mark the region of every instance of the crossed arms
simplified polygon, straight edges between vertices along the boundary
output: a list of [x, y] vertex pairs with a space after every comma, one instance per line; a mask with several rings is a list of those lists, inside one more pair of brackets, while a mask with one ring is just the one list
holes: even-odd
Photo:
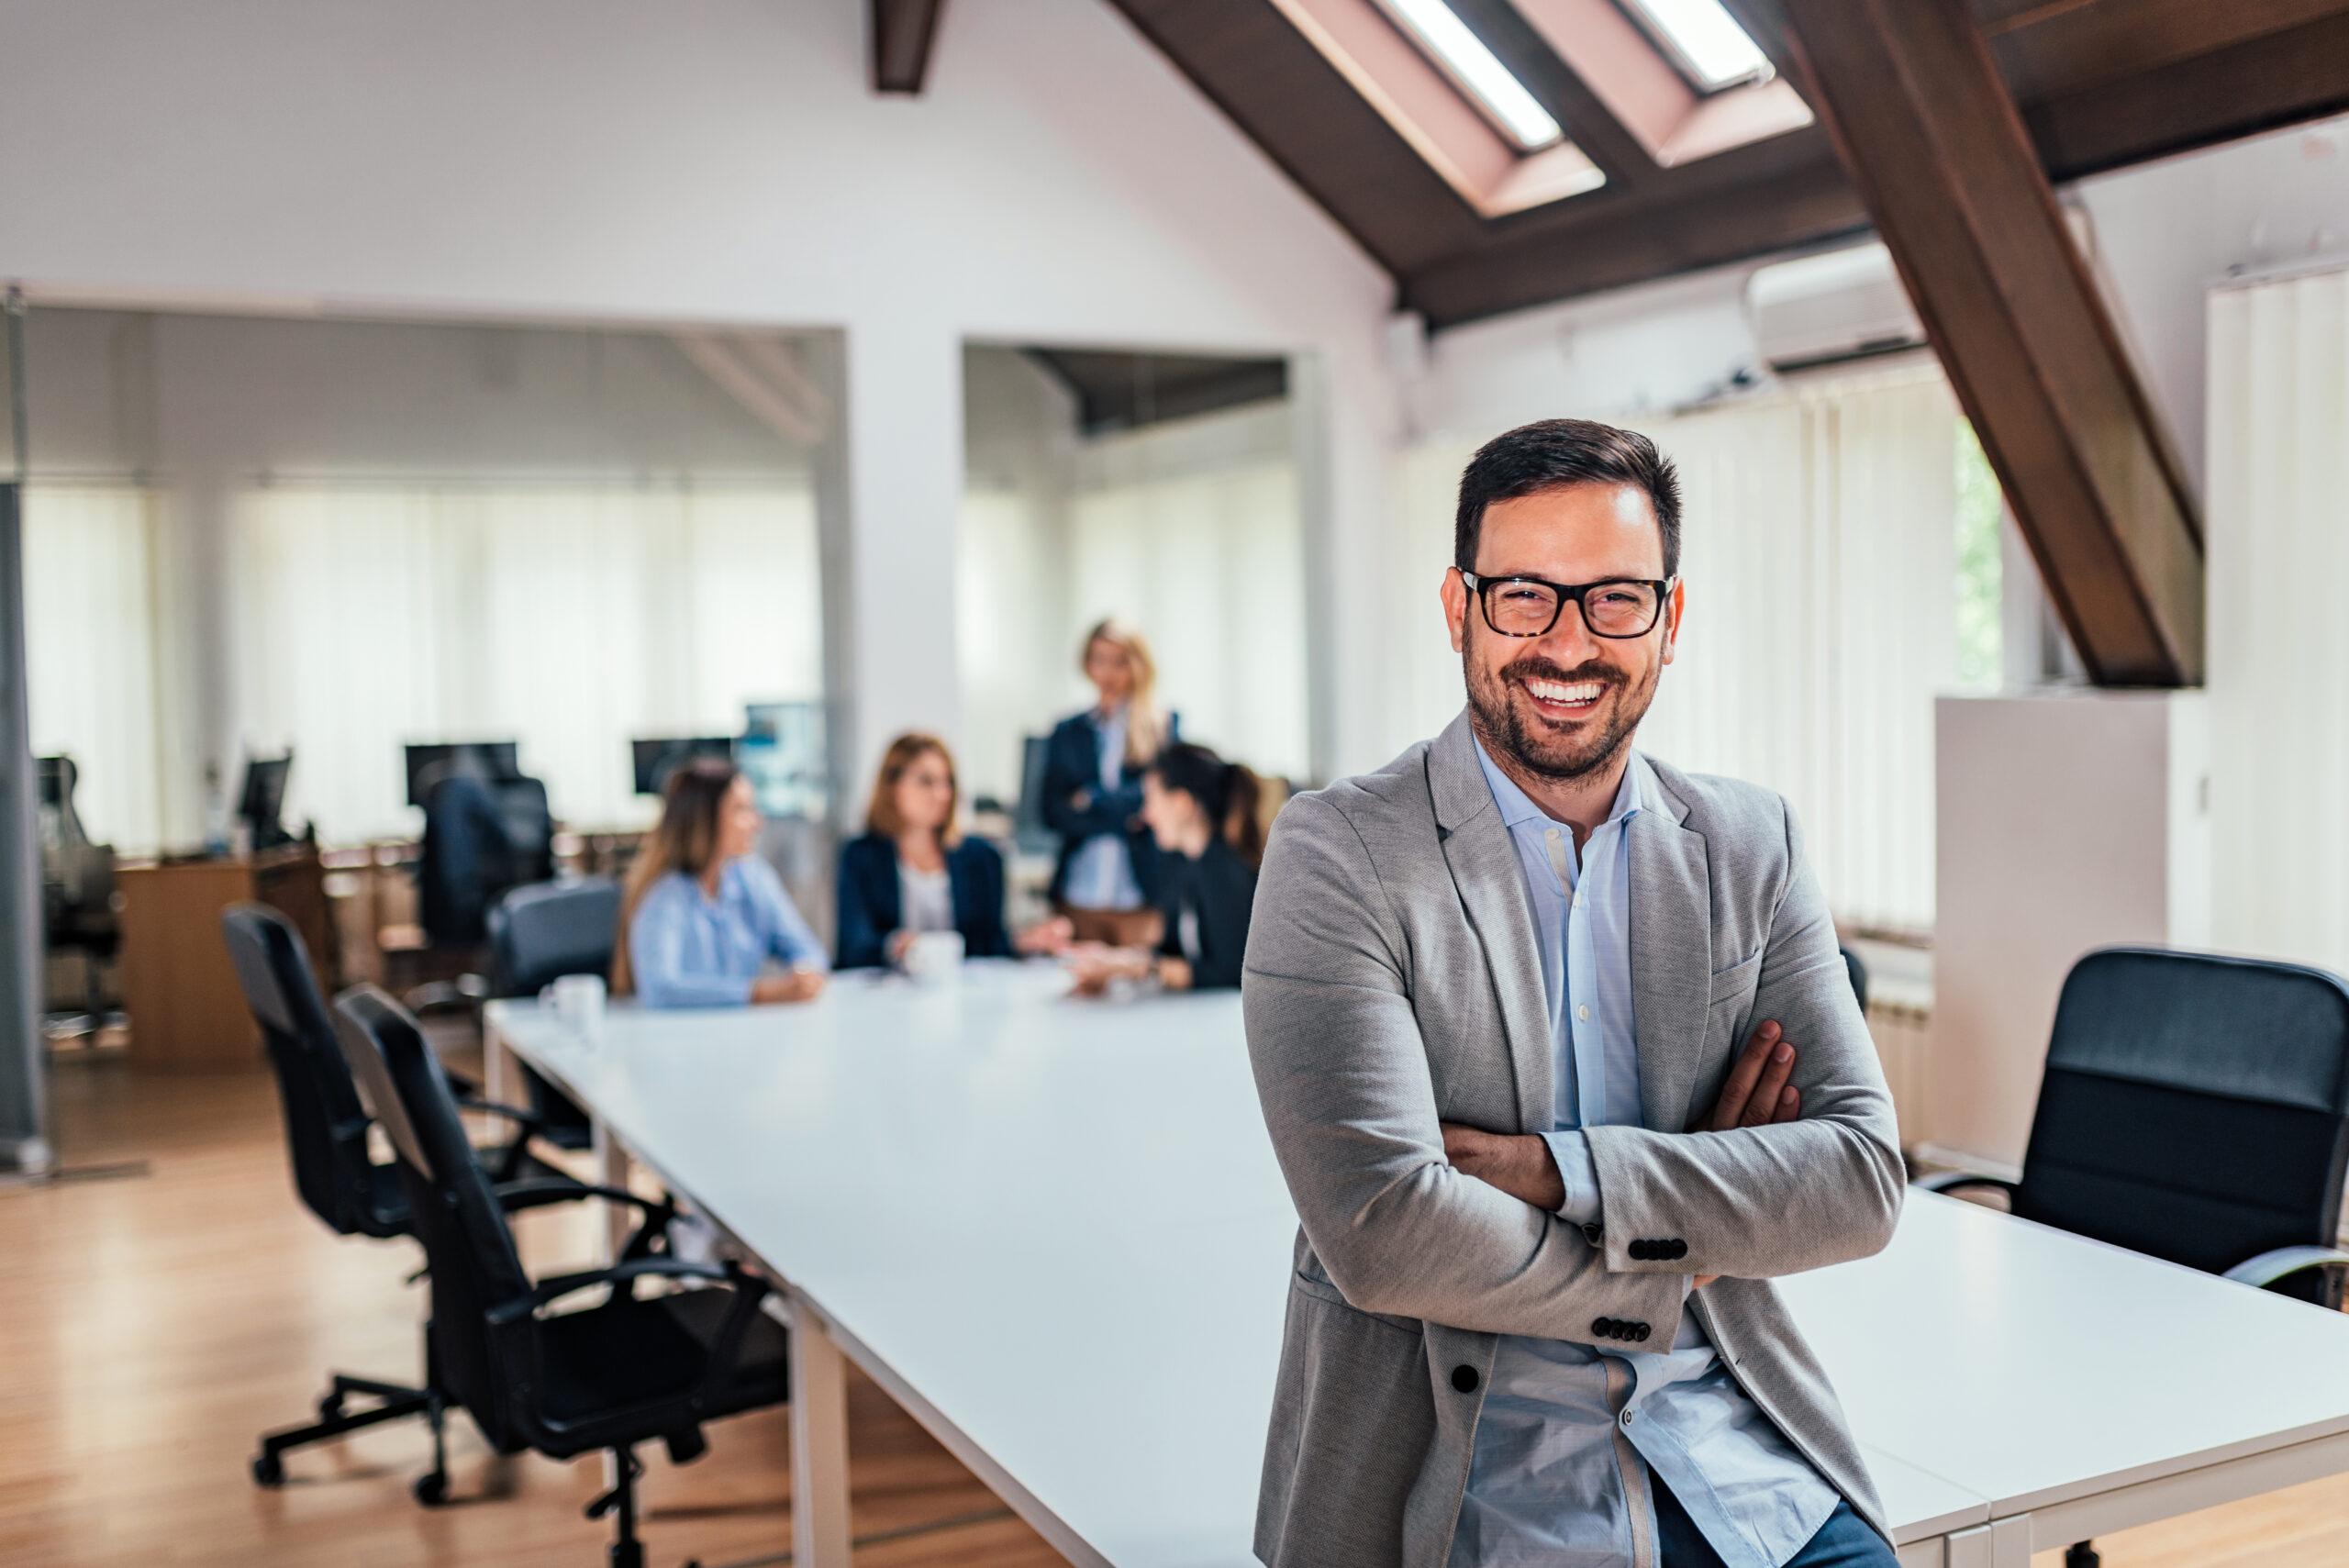
[[[1779, 1023], [1777, 1038], [1757, 1029], [1737, 1067], [1746, 1089], [1726, 1080], [1712, 1114], [1684, 1133], [1611, 1126], [1586, 1129], [1605, 1227], [1599, 1246], [1554, 1214], [1527, 1134], [1490, 1134], [1442, 1120], [1419, 1008], [1439, 1006], [1442, 984], [1466, 995], [1490, 984], [1484, 973], [1430, 973], [1352, 821], [1324, 799], [1295, 801], [1274, 835], [1262, 876], [1242, 993], [1252, 1065], [1276, 1152], [1316, 1259], [1354, 1307], [1471, 1329], [1589, 1341], [1598, 1318], [1640, 1319], [1670, 1343], [1692, 1275], [1766, 1278], [1869, 1254], [1886, 1243], [1898, 1213], [1903, 1175], [1879, 1068], [1851, 997], [1825, 906], [1788, 831], [1792, 870], [1772, 921], [1748, 1017]], [[1507, 1084], [1475, 1075], [1508, 1071], [1499, 1052], [1447, 1063], [1452, 1103], [1515, 1104]], [[1686, 1240], [1686, 1256], [1667, 1262], [1631, 1259], [1630, 1242], [1656, 1236]], [[1698, 1051], [1701, 1041], [1646, 1041], [1648, 1048]], [[1776, 1062], [1780, 1038], [1802, 1048]]]

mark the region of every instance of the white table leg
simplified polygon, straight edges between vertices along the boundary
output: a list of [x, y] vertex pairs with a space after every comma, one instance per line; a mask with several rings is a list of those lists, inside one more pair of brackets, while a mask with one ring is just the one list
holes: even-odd
[[1953, 1533], [1946, 1538], [1946, 1568], [2029, 1568], [2031, 1558], [2031, 1519], [2026, 1514], [1992, 1521], [1989, 1525]]
[[851, 1551], [845, 1358], [816, 1313], [796, 1296], [790, 1338], [790, 1429], [793, 1473], [792, 1507], [795, 1568], [850, 1568]]
[[1947, 1540], [1943, 1537], [1928, 1537], [1898, 1548], [1895, 1555], [1899, 1568], [1948, 1568]]
[[500, 1029], [493, 1023], [485, 1021], [484, 1027], [484, 1096], [494, 1104], [520, 1105], [519, 1093], [509, 1093], [509, 1087], [518, 1092], [521, 1081], [511, 1049]]
[[[631, 1162], [628, 1152], [600, 1116], [591, 1118], [592, 1152], [596, 1184], [624, 1189], [628, 1187]], [[615, 1200], [604, 1199], [605, 1227], [602, 1263], [607, 1266], [617, 1263], [635, 1229], [638, 1217], [632, 1207]]]

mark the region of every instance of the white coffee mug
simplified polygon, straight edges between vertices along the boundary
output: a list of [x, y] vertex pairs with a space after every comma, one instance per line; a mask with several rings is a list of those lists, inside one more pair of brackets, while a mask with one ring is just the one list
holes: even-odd
[[906, 973], [919, 984], [930, 985], [952, 984], [959, 979], [965, 952], [964, 940], [959, 931], [921, 932], [908, 944], [904, 960]]
[[551, 985], [553, 1010], [564, 1024], [582, 1033], [592, 1034], [599, 1029], [603, 1019], [607, 993], [605, 980], [599, 975], [588, 973], [561, 976]]

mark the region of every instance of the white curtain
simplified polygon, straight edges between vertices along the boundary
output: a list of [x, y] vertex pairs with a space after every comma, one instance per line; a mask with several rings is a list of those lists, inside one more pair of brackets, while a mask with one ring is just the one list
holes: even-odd
[[698, 488], [316, 484], [255, 490], [239, 498], [239, 523], [247, 568], [239, 664], [243, 731], [256, 752], [295, 747], [286, 820], [317, 819], [322, 836], [340, 842], [415, 830], [418, 817], [404, 805], [403, 743], [465, 739], [518, 740], [523, 770], [546, 781], [557, 817], [583, 827], [640, 825], [653, 808], [632, 794], [630, 739], [741, 731], [744, 703], [821, 696], [819, 596], [813, 500], [806, 487]]
[[76, 808], [91, 838], [125, 852], [151, 852], [162, 840], [157, 692], [155, 590], [156, 506], [153, 493], [132, 484], [33, 484], [27, 490], [23, 513], [28, 699], [34, 755], [68, 754], [77, 765]]
[[1180, 715], [1183, 736], [1270, 775], [1303, 776], [1309, 767], [1302, 546], [1294, 465], [1271, 461], [1215, 472], [1104, 487], [1078, 495], [1072, 512], [1074, 628], [1116, 614], [1141, 626], [1152, 642], [1163, 706]]
[[[1630, 418], [1678, 463], [1684, 490], [1683, 573], [1688, 614], [1681, 644], [1639, 739], [1643, 750], [1687, 769], [1746, 778], [1786, 794], [1805, 827], [1809, 854], [1839, 919], [1873, 929], [1930, 929], [1934, 913], [1932, 696], [1957, 684], [1957, 409], [1938, 368], [1922, 365], [1808, 384], [1781, 394], [1671, 417]], [[1435, 605], [1435, 585], [1450, 558], [1453, 491], [1471, 446], [1436, 442], [1404, 453], [1397, 477], [1394, 589], [1398, 644], [1408, 649], [1397, 687], [1423, 736], [1451, 718], [1464, 697]]]
[[1092, 698], [1077, 670], [1083, 630], [1112, 615], [1139, 625], [1153, 647], [1162, 705], [1180, 714], [1183, 734], [1267, 774], [1303, 776], [1309, 766], [1303, 536], [1287, 412], [1284, 406], [1241, 409], [1086, 440], [1064, 471], [1028, 484], [973, 484], [963, 498], [958, 550], [958, 643], [965, 733], [961, 752], [965, 790], [1015, 799], [1019, 782], [1019, 737], [1038, 733]]
[[2214, 290], [2209, 315], [2208, 687], [2211, 731], [2212, 940], [2221, 948], [2349, 970], [2349, 640], [2341, 592], [2349, 576], [2349, 272], [2338, 271]]

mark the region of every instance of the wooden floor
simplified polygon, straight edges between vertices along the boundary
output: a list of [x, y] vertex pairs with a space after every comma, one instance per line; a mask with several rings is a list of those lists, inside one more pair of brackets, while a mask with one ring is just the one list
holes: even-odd
[[[289, 1485], [265, 1492], [246, 1473], [259, 1431], [307, 1419], [329, 1368], [405, 1383], [416, 1378], [423, 1287], [402, 1283], [421, 1260], [414, 1245], [334, 1238], [297, 1203], [287, 1174], [273, 1092], [266, 1076], [156, 1078], [130, 1075], [116, 1052], [66, 1055], [53, 1076], [59, 1148], [69, 1180], [0, 1194], [0, 1563], [9, 1568], [151, 1568], [165, 1563], [384, 1568], [460, 1563], [592, 1567], [603, 1562], [607, 1529], [579, 1513], [603, 1482], [599, 1458], [566, 1463], [491, 1455], [462, 1416], [451, 1418], [453, 1502], [435, 1510], [417, 1506], [406, 1490], [430, 1452], [421, 1422], [402, 1422], [288, 1457]], [[859, 1568], [1059, 1568], [1064, 1562], [876, 1387], [858, 1377], [852, 1388], [852, 1484]], [[784, 1563], [791, 1548], [786, 1417], [774, 1410], [713, 1424], [708, 1455], [682, 1468], [648, 1444], [642, 1532], [655, 1568], [698, 1557], [707, 1568]], [[521, 1216], [520, 1243], [534, 1273], [592, 1262], [591, 1218], [584, 1207]]]
[[[420, 1424], [403, 1423], [292, 1456], [283, 1490], [257, 1489], [245, 1471], [258, 1431], [306, 1419], [328, 1368], [406, 1381], [416, 1373], [421, 1287], [402, 1284], [418, 1260], [414, 1247], [332, 1238], [292, 1195], [273, 1094], [265, 1076], [140, 1079], [111, 1051], [61, 1059], [54, 1078], [59, 1141], [69, 1180], [0, 1192], [0, 1563], [9, 1568], [146, 1568], [169, 1563], [400, 1568], [455, 1564], [600, 1564], [607, 1533], [578, 1512], [602, 1484], [598, 1460], [562, 1464], [489, 1455], [462, 1417], [451, 1418], [454, 1502], [429, 1511], [406, 1493], [429, 1451]], [[1050, 1568], [1063, 1561], [876, 1388], [858, 1379], [852, 1396], [852, 1489], [859, 1568]], [[656, 1568], [698, 1557], [707, 1568], [749, 1568], [787, 1562], [790, 1530], [787, 1437], [781, 1411], [718, 1423], [707, 1457], [680, 1469], [649, 1447], [644, 1534]], [[2342, 1477], [2099, 1540], [2107, 1568], [2332, 1568], [2349, 1562], [2349, 1479]], [[524, 1215], [520, 1239], [534, 1271], [584, 1263], [593, 1255], [586, 1212]], [[2182, 1350], [2176, 1376], [2230, 1375], [2224, 1366]]]

